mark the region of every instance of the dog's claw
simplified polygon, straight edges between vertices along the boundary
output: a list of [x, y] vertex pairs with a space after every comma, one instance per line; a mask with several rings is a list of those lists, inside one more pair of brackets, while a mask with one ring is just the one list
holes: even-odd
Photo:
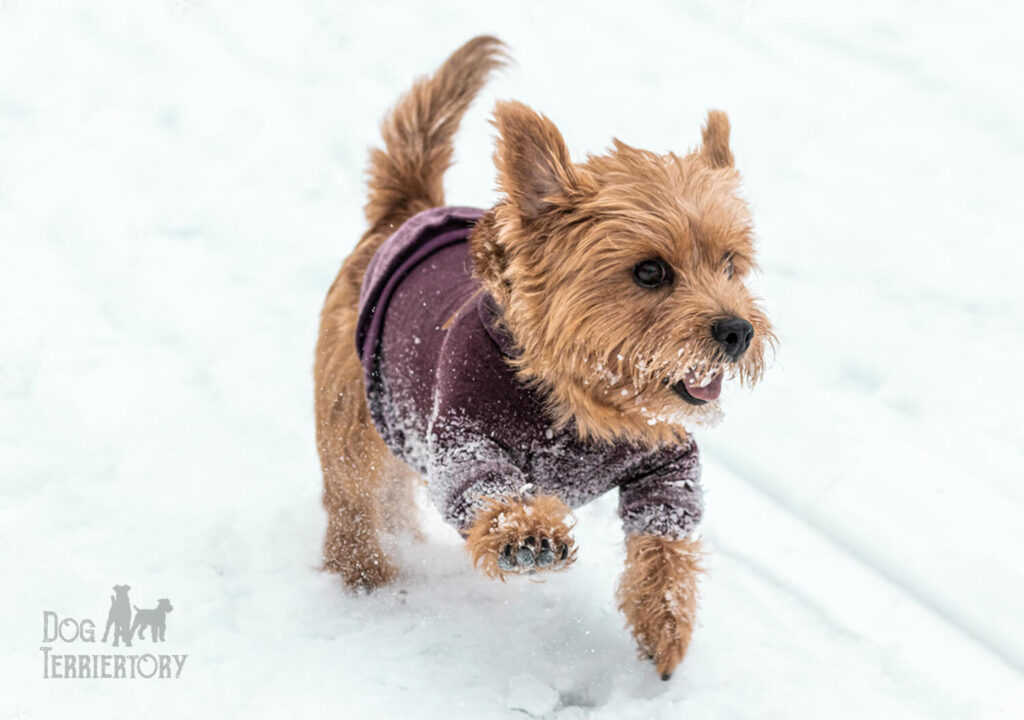
[[550, 541], [546, 538], [541, 540], [541, 548], [536, 559], [537, 567], [546, 568], [552, 565], [556, 560], [555, 553], [551, 550]]

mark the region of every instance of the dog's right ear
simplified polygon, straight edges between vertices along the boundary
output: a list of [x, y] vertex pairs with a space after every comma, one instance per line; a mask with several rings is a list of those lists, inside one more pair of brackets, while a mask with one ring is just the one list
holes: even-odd
[[522, 220], [527, 223], [555, 209], [568, 207], [580, 190], [580, 179], [560, 132], [550, 120], [518, 102], [506, 101], [497, 103], [493, 123], [499, 132], [494, 157], [498, 172], [499, 187], [507, 196], [511, 205], [517, 209]]

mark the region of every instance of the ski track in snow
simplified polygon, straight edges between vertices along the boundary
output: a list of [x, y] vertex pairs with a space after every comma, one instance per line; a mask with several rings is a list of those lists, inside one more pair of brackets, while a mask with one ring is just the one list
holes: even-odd
[[[1024, 714], [1024, 485], [1024, 445], [1019, 418], [1024, 341], [1019, 167], [1024, 159], [1024, 54], [1019, 47], [1020, 10], [1010, 3], [764, 3], [752, 2], [522, 3], [497, 12], [483, 4], [170, 2], [54, 5], [4, 0], [0, 8], [0, 508], [0, 717], [96, 717], [143, 711], [153, 717], [307, 717], [804, 718], [1017, 718]], [[320, 303], [341, 259], [361, 232], [362, 168], [380, 116], [401, 92], [470, 35], [495, 32], [511, 44], [517, 65], [498, 76], [465, 119], [448, 185], [451, 203], [487, 205], [494, 199], [487, 113], [496, 98], [521, 98], [558, 122], [575, 156], [607, 147], [612, 136], [657, 150], [693, 147], [706, 108], [729, 111], [735, 151], [758, 222], [763, 273], [758, 282], [782, 341], [773, 369], [754, 393], [728, 391], [724, 424], [701, 432], [709, 556], [699, 623], [688, 659], [668, 684], [638, 659], [612, 599], [624, 552], [612, 494], [579, 512], [580, 560], [571, 571], [540, 582], [492, 583], [471, 570], [457, 536], [425, 506], [426, 542], [401, 545], [404, 574], [392, 588], [354, 598], [316, 569], [323, 522], [312, 427], [312, 352]], [[42, 680], [41, 611], [104, 620], [114, 583], [128, 583], [140, 608], [171, 598], [166, 652], [190, 655], [180, 680]], [[79, 644], [62, 652], [100, 652], [106, 648]]]

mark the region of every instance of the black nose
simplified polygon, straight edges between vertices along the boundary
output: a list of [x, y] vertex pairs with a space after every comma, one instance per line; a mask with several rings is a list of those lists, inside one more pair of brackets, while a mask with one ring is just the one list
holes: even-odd
[[738, 359], [748, 348], [754, 335], [754, 330], [751, 324], [744, 319], [737, 317], [730, 317], [715, 322], [712, 328], [712, 335], [721, 345], [725, 353], [734, 360]]

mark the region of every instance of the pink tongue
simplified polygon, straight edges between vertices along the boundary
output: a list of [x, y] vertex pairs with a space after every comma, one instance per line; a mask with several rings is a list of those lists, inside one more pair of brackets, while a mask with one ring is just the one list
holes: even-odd
[[720, 395], [722, 383], [723, 373], [718, 372], [709, 384], [702, 387], [697, 384], [697, 379], [692, 373], [687, 375], [683, 380], [686, 390], [692, 397], [710, 402], [716, 400]]

